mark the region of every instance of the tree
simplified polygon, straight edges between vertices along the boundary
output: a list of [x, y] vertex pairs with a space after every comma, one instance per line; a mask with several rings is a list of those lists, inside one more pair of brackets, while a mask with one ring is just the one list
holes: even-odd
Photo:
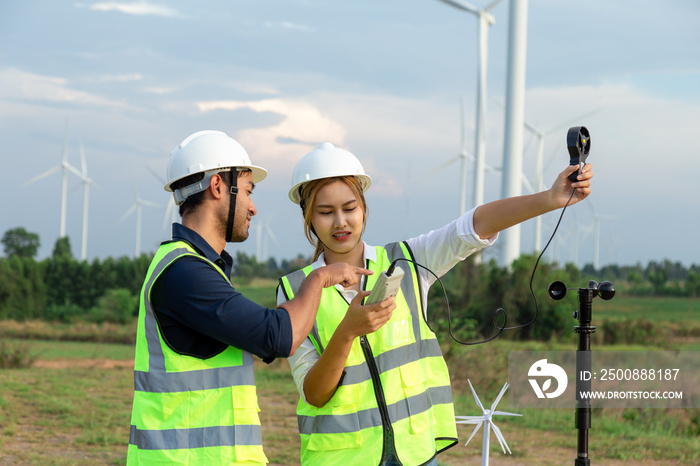
[[68, 237], [60, 237], [56, 242], [53, 251], [52, 255], [54, 259], [64, 258], [68, 259], [72, 259], [73, 257], [71, 249], [70, 242]]
[[29, 232], [22, 227], [18, 227], [5, 232], [1, 241], [3, 245], [6, 256], [9, 257], [16, 256], [24, 258], [34, 258], [36, 255], [40, 246], [40, 240], [38, 234]]

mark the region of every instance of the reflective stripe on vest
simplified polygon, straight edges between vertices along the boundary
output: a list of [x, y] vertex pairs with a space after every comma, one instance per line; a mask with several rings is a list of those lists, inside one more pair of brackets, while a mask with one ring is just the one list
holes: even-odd
[[177, 242], [161, 245], [150, 267], [141, 293], [137, 337], [134, 383], [135, 392], [127, 464], [156, 462], [179, 463], [197, 462], [199, 458], [222, 463], [250, 462], [267, 463], [262, 448], [262, 438], [255, 387], [252, 354], [229, 346], [223, 352], [206, 359], [177, 354], [162, 339], [150, 299], [153, 284], [163, 271], [179, 258], [187, 255], [203, 260], [220, 273], [226, 281], [231, 282], [217, 265], [199, 254], [185, 242]]
[[[347, 415], [332, 415], [298, 416], [298, 426], [301, 434], [313, 434], [314, 430], [326, 433], [340, 433], [349, 432], [357, 428], [356, 418], [359, 422], [359, 429], [382, 426], [381, 416], [378, 408], [371, 408]], [[417, 414], [429, 410], [433, 404], [452, 403], [451, 388], [447, 387], [431, 387], [429, 393], [422, 393], [387, 406], [391, 419], [395, 422], [409, 418], [411, 414]]]
[[[404, 464], [420, 464], [431, 459], [436, 453], [454, 445], [457, 440], [449, 376], [438, 342], [424, 321], [418, 271], [411, 263], [403, 260], [395, 262], [404, 272], [400, 294], [396, 300], [397, 307], [391, 319], [378, 331], [366, 336], [366, 347], [362, 348], [358, 338], [354, 343], [344, 369], [345, 374], [335, 394], [322, 408], [316, 408], [300, 400], [297, 412], [299, 430], [302, 437], [302, 464], [350, 464], [358, 457], [362, 457], [365, 464], [378, 464], [383, 452], [383, 431], [389, 429], [400, 461]], [[344, 314], [348, 304], [334, 288], [328, 288], [322, 294], [322, 303], [310, 337], [321, 353]], [[367, 288], [371, 289], [379, 272], [388, 268], [390, 262], [397, 258], [413, 259], [406, 244], [394, 243], [377, 249], [377, 263], [365, 265], [376, 273], [367, 277]], [[280, 283], [287, 297], [291, 299], [305, 276], [313, 269], [309, 266], [283, 278]], [[383, 417], [391, 421], [389, 426], [383, 424]], [[366, 357], [371, 354], [371, 367]]]

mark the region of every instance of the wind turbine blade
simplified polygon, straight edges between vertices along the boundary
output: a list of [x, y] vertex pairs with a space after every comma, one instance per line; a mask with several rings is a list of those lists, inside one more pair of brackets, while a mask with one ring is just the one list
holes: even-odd
[[80, 152], [81, 160], [82, 175], [84, 179], [87, 179], [88, 177], [86, 161], [85, 153], [83, 144], [81, 140], [83, 139], [79, 140], [79, 148]]
[[488, 12], [488, 11], [492, 9], [499, 4], [502, 0], [495, 0], [495, 1], [488, 5], [483, 8], [483, 10]]
[[465, 101], [463, 96], [460, 100], [460, 147], [462, 151], [466, 152], [466, 130], [465, 125], [466, 127], [465, 118]]
[[119, 224], [125, 220], [130, 214], [136, 210], [137, 206], [137, 204], [133, 204], [126, 212], [119, 220], [117, 223], [118, 224]]
[[455, 416], [457, 420], [456, 423], [459, 424], [477, 424], [486, 420], [486, 417], [482, 415], [483, 416]]
[[491, 406], [491, 411], [493, 412], [500, 401], [502, 397], [505, 393], [509, 385], [507, 382], [506, 382]]
[[169, 200], [166, 209], [163, 222], [163, 229], [166, 229], [170, 219], [172, 218], [173, 212], [173, 211], [176, 207], [174, 200], [172, 196], [169, 196]]
[[485, 167], [485, 171], [492, 173], [499, 174], [501, 173], [501, 169], [499, 168], [495, 168], [487, 164], [485, 164], [484, 167]]
[[476, 434], [483, 424], [483, 422], [477, 424], [472, 433], [465, 444], [465, 446], [468, 445], [468, 444]]
[[22, 187], [26, 186], [42, 179], [49, 176], [63, 168], [59, 165], [55, 167], [23, 183], [21, 186]]
[[491, 426], [502, 449], [505, 455], [507, 449], [508, 454], [512, 454], [502, 433], [498, 427], [495, 423], [491, 422]]
[[474, 6], [465, 2], [454, 0], [438, 0], [444, 3], [454, 7], [474, 14], [478, 16], [480, 11]]
[[499, 411], [493, 411], [492, 415], [496, 415], [515, 416], [522, 416], [522, 414], [511, 413]]
[[82, 180], [84, 180], [84, 178], [83, 174], [74, 167], [68, 163], [66, 161], [65, 165], [65, 169], [66, 168], [71, 172]]
[[130, 181], [134, 195], [134, 196], [137, 201], [137, 203], [140, 199], [136, 186], [133, 180], [133, 177], [130, 177]]
[[147, 170], [164, 186], [166, 183], [164, 178], [159, 174], [151, 167], [147, 165], [146, 166]]
[[138, 202], [142, 205], [148, 206], [151, 207], [157, 207], [155, 208], [161, 207], [161, 205], [150, 201], [145, 200], [141, 200]]
[[70, 195], [74, 192], [79, 188], [80, 188], [81, 184], [79, 183], [80, 184], [73, 185], [68, 191], [68, 195]]
[[468, 380], [469, 385], [474, 397], [477, 404], [482, 411], [483, 412], [485, 413], [485, 410], [481, 402], [480, 401], [478, 396], [469, 379]]
[[600, 112], [603, 108], [597, 108], [593, 110], [571, 119], [566, 122], [556, 126], [544, 132], [545, 134], [549, 134], [553, 132], [558, 131], [564, 128], [569, 127], [573, 124], [580, 124], [583, 119], [591, 116], [595, 114]]
[[453, 163], [459, 160], [459, 156], [455, 156], [442, 164], [435, 168], [424, 176], [423, 179], [426, 179], [447, 167]]
[[279, 244], [273, 231], [268, 225], [265, 225], [265, 228], [266, 232], [273, 241], [275, 244]]

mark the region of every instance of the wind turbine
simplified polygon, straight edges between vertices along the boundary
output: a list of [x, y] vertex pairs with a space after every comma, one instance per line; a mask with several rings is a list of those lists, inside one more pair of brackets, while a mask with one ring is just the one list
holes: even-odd
[[[537, 147], [535, 171], [535, 188], [529, 187], [530, 192], [541, 192], [544, 188], [543, 176], [544, 172], [544, 164], [543, 155], [545, 138], [576, 123], [580, 123], [584, 119], [602, 110], [599, 108], [572, 119], [565, 123], [556, 126], [544, 131], [540, 130], [523, 119], [524, 128], [533, 134], [537, 139]], [[540, 215], [535, 218], [535, 251], [540, 253], [542, 242], [542, 219]], [[490, 99], [500, 107], [505, 109], [505, 105], [493, 97]], [[523, 183], [527, 188], [529, 184], [523, 173]], [[552, 159], [548, 160], [551, 164]], [[561, 159], [566, 161], [566, 158]]]
[[497, 405], [510, 384], [506, 383], [489, 409], [485, 409], [481, 403], [469, 379], [468, 382], [476, 402], [482, 412], [482, 416], [456, 416], [457, 424], [477, 424], [465, 445], [467, 445], [475, 435], [482, 425], [484, 425], [484, 429], [482, 447], [482, 457], [481, 466], [488, 466], [489, 462], [489, 453], [490, 431], [492, 428], [504, 453], [508, 452], [512, 454], [503, 435], [492, 419], [493, 415], [522, 416], [521, 414], [509, 413], [496, 410]]
[[142, 206], [155, 207], [160, 207], [160, 205], [143, 199], [140, 196], [132, 180], [132, 187], [134, 194], [135, 202], [124, 214], [117, 223], [118, 225], [133, 212], [135, 211], [137, 219], [136, 226], [135, 257], [139, 257], [141, 250], [141, 237], [142, 215]]
[[[496, 0], [485, 7], [480, 9], [462, 0], [438, 0], [444, 3], [477, 16], [479, 21], [478, 30], [478, 55], [477, 78], [477, 102], [476, 119], [475, 162], [474, 204], [479, 205], [483, 203], [485, 163], [485, 133], [486, 113], [488, 49], [488, 28], [495, 23], [495, 19], [489, 11], [503, 0]], [[463, 177], [466, 177], [466, 168], [463, 168]]]
[[[168, 196], [169, 198], [166, 208], [163, 221], [163, 231], [170, 225], [177, 222], [178, 218], [178, 208], [175, 202], [174, 197], [172, 194]], [[149, 166], [146, 166], [150, 173], [160, 182], [161, 186], [165, 186], [165, 179]]]
[[[609, 215], [599, 215], [592, 202], [590, 198], [586, 198], [585, 203], [590, 209], [592, 213], [593, 217], [593, 221], [591, 227], [594, 233], [594, 240], [593, 263], [595, 269], [599, 271], [600, 239], [600, 222], [602, 218], [607, 219], [613, 219], [616, 217]], [[582, 241], [586, 239], [585, 236]], [[590, 229], [587, 234], [590, 233]]]
[[87, 256], [86, 253], [87, 249], [88, 221], [89, 191], [90, 185], [94, 184], [93, 180], [88, 175], [85, 153], [82, 141], [80, 141], [80, 150], [82, 171], [80, 177], [83, 184], [84, 193], [83, 198], [83, 211], [82, 234], [81, 256], [81, 260], [86, 260]]
[[68, 182], [67, 177], [69, 171], [80, 177], [82, 176], [80, 172], [69, 164], [67, 158], [67, 121], [64, 133], [64, 138], [62, 156], [62, 163], [27, 181], [20, 186], [23, 187], [33, 183], [51, 175], [60, 170], [62, 171], [61, 198], [60, 228], [59, 233], [59, 238], [62, 238], [66, 236], [66, 224], [67, 196], [68, 192], [67, 187]]
[[[457, 161], [460, 161], [460, 171], [461, 175], [460, 180], [459, 210], [458, 215], [461, 216], [466, 212], [466, 202], [468, 162], [472, 162], [475, 160], [473, 156], [467, 152], [466, 145], [466, 125], [464, 113], [464, 101], [462, 98], [460, 108], [460, 150], [459, 154], [449, 159], [426, 174], [426, 178], [447, 167]], [[481, 198], [483, 204], [483, 183], [481, 186], [481, 191], [477, 193], [477, 183], [475, 178], [474, 182], [474, 199]], [[499, 173], [499, 170], [486, 164], [484, 166], [485, 170], [494, 173]], [[476, 169], [475, 171], [475, 177], [476, 179]]]
[[272, 217], [269, 217], [266, 222], [258, 221], [256, 223], [256, 261], [261, 264], [268, 259], [268, 243], [270, 238], [277, 244], [277, 240], [270, 226]]

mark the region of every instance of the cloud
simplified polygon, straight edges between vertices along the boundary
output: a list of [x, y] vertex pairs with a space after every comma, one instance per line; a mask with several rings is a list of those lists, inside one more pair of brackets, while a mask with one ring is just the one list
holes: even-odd
[[302, 100], [267, 99], [258, 101], [216, 101], [200, 102], [196, 105], [200, 111], [204, 113], [216, 110], [236, 111], [242, 109], [248, 109], [257, 112], [272, 112], [283, 116], [282, 121], [269, 127], [244, 129], [237, 133], [236, 138], [244, 147], [263, 163], [270, 163], [281, 164], [289, 168], [306, 152], [310, 150], [315, 144], [326, 141], [331, 142], [337, 145], [342, 145], [346, 135], [346, 130], [341, 124], [323, 114], [317, 107], [310, 103]]
[[107, 99], [99, 96], [81, 91], [70, 89], [68, 80], [64, 78], [39, 75], [12, 68], [0, 70], [0, 80], [3, 84], [0, 88], [0, 100], [13, 101], [27, 101], [51, 103], [62, 103], [95, 106], [125, 107], [125, 104]]
[[[142, 1], [142, 2], [129, 3], [115, 2], [105, 2], [92, 4], [88, 8], [94, 11], [114, 11], [126, 14], [138, 16], [148, 16], [146, 15], [158, 16], [170, 18], [181, 18], [185, 16], [176, 10], [167, 6], [157, 5]], [[81, 3], [77, 6], [83, 6]]]
[[132, 74], [112, 75], [104, 75], [94, 79], [94, 81], [101, 82], [127, 82], [140, 81], [144, 79], [143, 75], [136, 73], [130, 73]]
[[315, 29], [309, 26], [304, 25], [296, 23], [288, 22], [289, 21], [271, 22], [267, 21], [262, 24], [267, 28], [274, 29], [281, 28], [295, 31], [308, 32], [315, 32]]

